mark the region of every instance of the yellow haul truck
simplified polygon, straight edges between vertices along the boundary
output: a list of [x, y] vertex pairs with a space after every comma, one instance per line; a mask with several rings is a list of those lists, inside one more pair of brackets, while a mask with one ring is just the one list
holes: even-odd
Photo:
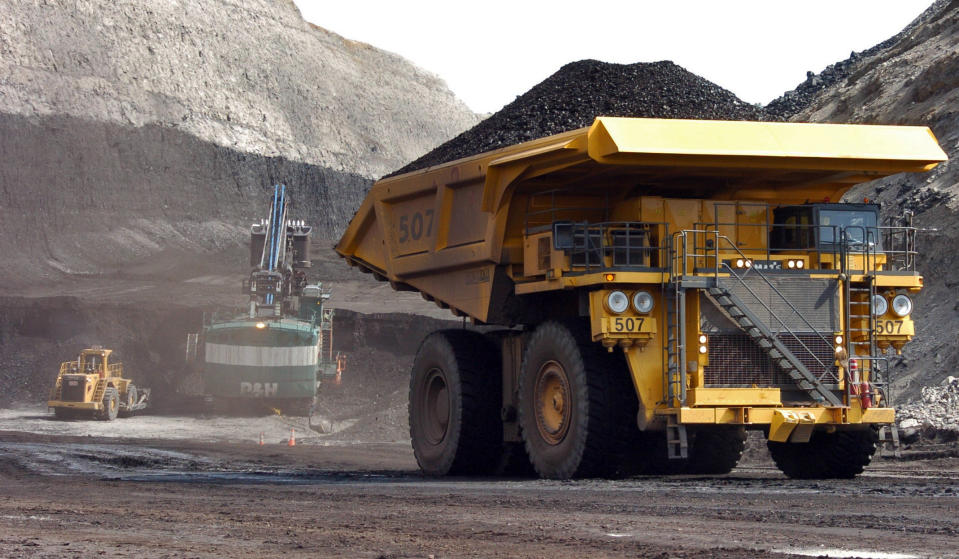
[[725, 473], [733, 469], [743, 450], [746, 429], [764, 431], [775, 464], [789, 476], [800, 478], [850, 478], [863, 471], [881, 438], [892, 440], [895, 413], [890, 404], [887, 352], [900, 350], [913, 336], [912, 298], [924, 281], [916, 269], [915, 229], [908, 223], [883, 226], [876, 205], [837, 203], [850, 186], [896, 173], [926, 171], [947, 158], [927, 127], [912, 127], [610, 118], [600, 117], [589, 127], [377, 181], [335, 248], [344, 258], [399, 290], [418, 290], [424, 298], [480, 324], [510, 327], [484, 334], [463, 329], [434, 332], [423, 341], [412, 368], [409, 409], [412, 443], [420, 468], [428, 474], [491, 473], [529, 462], [542, 477], [561, 478], [678, 472]]
[[131, 416], [136, 411], [146, 407], [149, 396], [149, 389], [138, 389], [129, 378], [124, 378], [122, 363], [113, 361], [113, 350], [94, 346], [80, 352], [76, 360], [62, 363], [54, 386], [51, 391], [48, 407], [53, 409], [56, 417], [61, 419], [83, 417], [110, 421], [119, 416]]

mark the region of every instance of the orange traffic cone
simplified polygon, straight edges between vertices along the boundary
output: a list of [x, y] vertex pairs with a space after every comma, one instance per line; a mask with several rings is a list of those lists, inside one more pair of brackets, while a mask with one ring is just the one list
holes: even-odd
[[295, 437], [295, 431], [293, 427], [291, 427], [291, 434], [287, 445], [291, 447], [296, 446]]
[[259, 435], [259, 446], [263, 446], [264, 444], [264, 437], [262, 431]]

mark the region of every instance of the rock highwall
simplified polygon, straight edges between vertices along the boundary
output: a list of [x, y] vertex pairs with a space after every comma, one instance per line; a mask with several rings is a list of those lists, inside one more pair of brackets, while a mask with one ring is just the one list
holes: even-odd
[[206, 274], [243, 273], [249, 223], [265, 216], [273, 183], [285, 183], [293, 192], [293, 215], [314, 226], [318, 249], [327, 249], [349, 221], [374, 177], [393, 170], [475, 123], [477, 119], [437, 78], [393, 54], [349, 40], [304, 22], [292, 2], [267, 0], [214, 0], [143, 2], [130, 0], [32, 1], [0, 0], [0, 207], [0, 293], [41, 296], [57, 293], [91, 297], [96, 285], [115, 292], [136, 286], [108, 286], [114, 280], [150, 281], [157, 277], [182, 281]]
[[186, 132], [155, 124], [133, 127], [61, 116], [27, 118], [0, 114], [0, 204], [0, 253], [5, 261], [0, 271], [3, 292], [23, 294], [39, 284], [63, 284], [67, 293], [74, 281], [96, 276], [106, 282], [142, 269], [142, 274], [182, 280], [202, 274], [201, 265], [222, 263], [227, 271], [244, 270], [249, 224], [267, 215], [273, 183], [283, 182], [292, 190], [292, 215], [315, 226], [318, 248], [344, 228], [369, 186], [370, 179], [280, 157], [268, 157], [240, 152], [201, 140]]
[[477, 122], [477, 117], [435, 76], [390, 53], [346, 39], [305, 22], [292, 2], [268, 0], [205, 0], [150, 2], [131, 0], [0, 0], [0, 112], [29, 116], [65, 115], [133, 127], [157, 124], [177, 129], [219, 145], [267, 156], [277, 156], [376, 178], [402, 165]]

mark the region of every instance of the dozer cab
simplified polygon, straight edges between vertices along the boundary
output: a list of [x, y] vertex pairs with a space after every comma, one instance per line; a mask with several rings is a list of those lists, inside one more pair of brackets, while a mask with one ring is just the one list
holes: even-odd
[[543, 477], [562, 478], [680, 472], [702, 474], [728, 473], [741, 457], [747, 429], [763, 433], [774, 461], [791, 478], [850, 478], [864, 470], [880, 440], [895, 441], [888, 352], [898, 352], [913, 336], [912, 299], [924, 284], [917, 266], [916, 229], [908, 220], [883, 225], [876, 205], [839, 203], [853, 185], [897, 173], [928, 171], [947, 158], [927, 127], [677, 120], [597, 117], [592, 126], [380, 180], [374, 185], [335, 249], [350, 263], [401, 290], [412, 290], [478, 325], [501, 325], [500, 331], [449, 330], [432, 333], [420, 346], [412, 370], [409, 407], [413, 450], [422, 471], [434, 475], [499, 472], [532, 467]]
[[53, 409], [57, 418], [93, 418], [109, 421], [119, 416], [128, 417], [138, 410], [145, 409], [149, 396], [149, 389], [138, 389], [131, 379], [124, 378], [122, 363], [113, 361], [113, 350], [95, 346], [81, 351], [76, 360], [62, 363], [47, 406]]

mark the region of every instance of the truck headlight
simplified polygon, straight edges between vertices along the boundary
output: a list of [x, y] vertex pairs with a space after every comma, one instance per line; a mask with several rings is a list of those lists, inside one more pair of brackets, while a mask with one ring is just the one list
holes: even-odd
[[630, 300], [624, 292], [616, 290], [609, 293], [606, 298], [606, 306], [609, 311], [615, 314], [620, 314], [626, 311], [630, 304]]
[[872, 312], [876, 317], [885, 315], [888, 309], [888, 303], [885, 297], [881, 295], [877, 294], [872, 296]]
[[895, 314], [900, 317], [908, 316], [913, 311], [913, 304], [910, 298], [905, 295], [901, 294], [894, 297], [892, 301], [892, 309]]
[[633, 295], [632, 300], [633, 307], [639, 314], [648, 314], [653, 308], [654, 304], [654, 300], [651, 294], [645, 291], [638, 291]]

